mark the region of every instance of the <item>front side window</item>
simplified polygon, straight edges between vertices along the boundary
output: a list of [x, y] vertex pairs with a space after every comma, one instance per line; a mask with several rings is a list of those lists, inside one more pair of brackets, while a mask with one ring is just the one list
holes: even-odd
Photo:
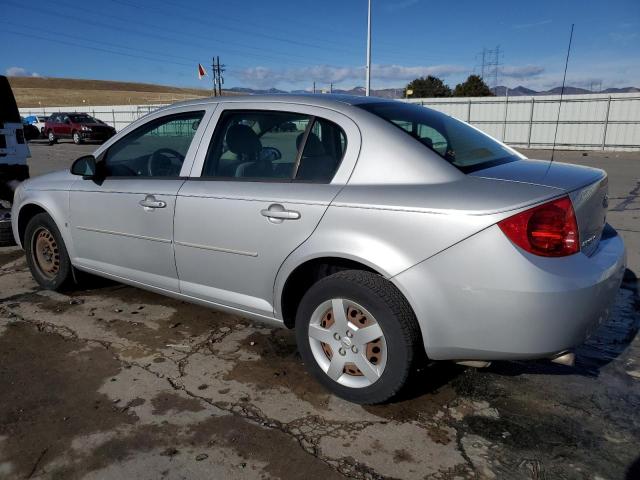
[[330, 121], [304, 114], [275, 111], [246, 111], [233, 110], [224, 112], [220, 118], [209, 149], [202, 173], [203, 177], [227, 179], [302, 181], [328, 183], [335, 173], [346, 148], [346, 138], [342, 129]]
[[462, 171], [466, 173], [500, 164], [518, 160], [518, 156], [495, 140], [464, 123], [442, 113], [419, 106], [397, 101], [361, 104], [357, 106], [380, 117], [396, 126]]
[[174, 177], [179, 176], [182, 166], [192, 140], [204, 115], [204, 111], [196, 111], [166, 116], [151, 121], [133, 131], [110, 147], [100, 164], [103, 176], [108, 177]]

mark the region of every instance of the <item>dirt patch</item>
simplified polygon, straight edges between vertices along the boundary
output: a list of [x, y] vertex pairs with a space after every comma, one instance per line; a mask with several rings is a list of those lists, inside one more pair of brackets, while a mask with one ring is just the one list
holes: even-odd
[[296, 345], [294, 332], [290, 330], [276, 329], [269, 334], [255, 333], [247, 337], [242, 343], [242, 348], [261, 356], [259, 360], [251, 361], [237, 361], [232, 370], [225, 376], [226, 380], [234, 380], [255, 385], [259, 390], [281, 388], [292, 392], [301, 399], [306, 401], [319, 408], [326, 408], [329, 402], [330, 394], [308, 373], [299, 356]]
[[321, 478], [327, 480], [344, 478], [323, 461], [303, 451], [297, 443], [288, 435], [278, 430], [269, 430], [235, 416], [231, 415], [222, 417], [214, 417], [200, 424], [194, 428], [191, 441], [196, 444], [209, 444], [213, 439], [225, 446], [232, 449], [241, 457], [251, 461], [258, 461], [266, 463], [264, 470], [275, 478], [285, 478], [289, 480], [307, 480], [311, 478]]
[[120, 365], [103, 347], [87, 348], [86, 344], [74, 340], [64, 339], [57, 335], [37, 331], [34, 327], [20, 323], [9, 325], [0, 339], [0, 383], [2, 390], [0, 397], [0, 436], [8, 437], [2, 444], [3, 460], [11, 463], [17, 476], [25, 477], [38, 471], [49, 462], [62, 456], [68, 451], [72, 441], [77, 436], [112, 430], [118, 426], [135, 423], [138, 419], [133, 413], [120, 411], [106, 395], [97, 392], [102, 384], [120, 371]]
[[22, 257], [24, 257], [24, 251], [18, 248], [14, 249], [0, 249], [0, 267], [1, 267]]
[[165, 392], [153, 398], [151, 401], [153, 408], [152, 414], [157, 415], [164, 415], [170, 411], [185, 412], [183, 411], [196, 412], [205, 410], [205, 408], [202, 404], [202, 402], [194, 398], [188, 398], [173, 392]]

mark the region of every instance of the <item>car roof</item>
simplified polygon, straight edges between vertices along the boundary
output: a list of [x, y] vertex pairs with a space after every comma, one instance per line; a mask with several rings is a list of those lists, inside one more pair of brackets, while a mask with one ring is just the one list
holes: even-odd
[[267, 102], [301, 104], [340, 109], [345, 106], [351, 106], [369, 103], [388, 102], [392, 102], [393, 100], [377, 97], [371, 97], [341, 94], [310, 94], [269, 94], [247, 95], [234, 95], [202, 98], [189, 100], [172, 104], [164, 108], [193, 105], [212, 104], [223, 102], [244, 103]]

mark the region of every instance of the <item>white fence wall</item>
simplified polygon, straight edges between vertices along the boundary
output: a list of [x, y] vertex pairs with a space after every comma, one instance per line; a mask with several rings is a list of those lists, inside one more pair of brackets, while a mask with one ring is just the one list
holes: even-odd
[[[512, 146], [534, 148], [548, 148], [552, 146], [558, 117], [559, 96], [443, 98], [410, 99], [406, 101], [429, 107], [470, 123], [478, 128]], [[604, 150], [640, 150], [640, 93], [596, 95], [563, 95], [557, 134], [556, 147], [565, 149]]]
[[[410, 99], [406, 101], [423, 105], [453, 116], [469, 123], [512, 146], [531, 148], [550, 148], [553, 142], [559, 105], [559, 96], [537, 96], [533, 97], [487, 97]], [[558, 128], [556, 147], [562, 149], [640, 151], [640, 94], [625, 94], [597, 95], [567, 95], [563, 97]], [[86, 112], [121, 130], [138, 118], [163, 105], [154, 105], [85, 106], [68, 107], [20, 108], [21, 115], [39, 115], [62, 111]]]
[[31, 115], [49, 115], [56, 112], [84, 112], [113, 126], [118, 132], [137, 119], [164, 105], [157, 105], [126, 105], [104, 106], [75, 106], [53, 107], [39, 108], [31, 107], [19, 108], [20, 114], [24, 117]]

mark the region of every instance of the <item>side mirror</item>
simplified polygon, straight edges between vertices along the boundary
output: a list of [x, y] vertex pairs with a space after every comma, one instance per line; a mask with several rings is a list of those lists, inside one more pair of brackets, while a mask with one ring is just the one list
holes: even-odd
[[83, 176], [83, 178], [88, 179], [96, 177], [96, 158], [92, 155], [87, 155], [81, 157], [74, 161], [71, 167], [71, 174], [76, 175]]
[[68, 119], [65, 119], [64, 123], [67, 124], [71, 124], [71, 120], [67, 118]]

